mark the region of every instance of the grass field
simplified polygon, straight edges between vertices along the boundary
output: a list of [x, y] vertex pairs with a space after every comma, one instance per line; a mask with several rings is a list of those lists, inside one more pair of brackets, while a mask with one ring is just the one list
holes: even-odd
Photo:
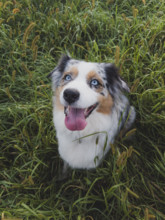
[[[165, 0], [115, 0], [83, 0], [64, 1], [54, 0], [15, 0], [11, 1], [1, 0], [0, 5], [0, 215], [2, 220], [17, 219], [59, 219], [91, 220], [99, 219], [126, 220], [130, 219], [135, 220], [165, 219], [165, 72]], [[131, 89], [130, 99], [136, 110], [137, 116], [132, 133], [134, 133], [132, 140], [125, 138], [117, 140], [103, 163], [96, 170], [88, 171], [72, 170], [69, 178], [63, 181], [57, 180], [62, 168], [62, 162], [58, 154], [55, 132], [52, 121], [51, 84], [47, 77], [56, 65], [62, 53], [68, 53], [75, 58], [98, 62], [114, 62], [120, 69], [121, 75], [128, 83]]]

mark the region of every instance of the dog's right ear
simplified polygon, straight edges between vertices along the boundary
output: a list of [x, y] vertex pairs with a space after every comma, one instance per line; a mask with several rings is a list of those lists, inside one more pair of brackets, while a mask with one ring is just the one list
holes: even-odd
[[52, 79], [52, 89], [55, 91], [58, 86], [59, 86], [62, 75], [68, 62], [71, 58], [67, 55], [63, 55], [59, 61], [59, 62], [56, 68], [48, 75], [49, 76], [47, 77]]
[[55, 68], [52, 72], [51, 71], [47, 77], [50, 78], [57, 73], [58, 76], [60, 74], [58, 73], [63, 73], [64, 70], [68, 62], [68, 61], [72, 58], [67, 55], [63, 55], [59, 61], [57, 67], [55, 67]]

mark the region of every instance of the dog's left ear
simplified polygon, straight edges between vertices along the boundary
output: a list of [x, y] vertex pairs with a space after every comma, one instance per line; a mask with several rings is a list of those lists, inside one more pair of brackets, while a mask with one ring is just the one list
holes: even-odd
[[120, 77], [119, 73], [119, 69], [113, 64], [105, 64], [104, 70], [105, 70], [107, 81], [107, 86], [109, 90], [112, 95], [119, 90], [122, 91], [130, 92], [130, 90], [126, 82]]

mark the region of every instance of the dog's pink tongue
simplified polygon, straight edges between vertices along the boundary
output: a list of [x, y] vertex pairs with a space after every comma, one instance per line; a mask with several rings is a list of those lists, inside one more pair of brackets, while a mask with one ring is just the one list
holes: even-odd
[[65, 124], [68, 129], [72, 131], [78, 130], [82, 130], [86, 127], [87, 123], [85, 119], [84, 112], [85, 109], [72, 108], [70, 107], [68, 115], [65, 118]]

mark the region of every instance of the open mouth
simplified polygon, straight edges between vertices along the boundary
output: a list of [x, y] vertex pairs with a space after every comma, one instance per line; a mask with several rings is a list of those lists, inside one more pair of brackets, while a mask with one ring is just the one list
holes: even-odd
[[87, 108], [74, 108], [70, 106], [65, 107], [64, 110], [65, 116], [66, 114], [65, 120], [65, 124], [68, 129], [73, 131], [78, 130], [83, 130], [86, 126], [87, 124], [86, 119], [94, 110], [98, 105], [98, 103], [95, 103], [95, 104]]

